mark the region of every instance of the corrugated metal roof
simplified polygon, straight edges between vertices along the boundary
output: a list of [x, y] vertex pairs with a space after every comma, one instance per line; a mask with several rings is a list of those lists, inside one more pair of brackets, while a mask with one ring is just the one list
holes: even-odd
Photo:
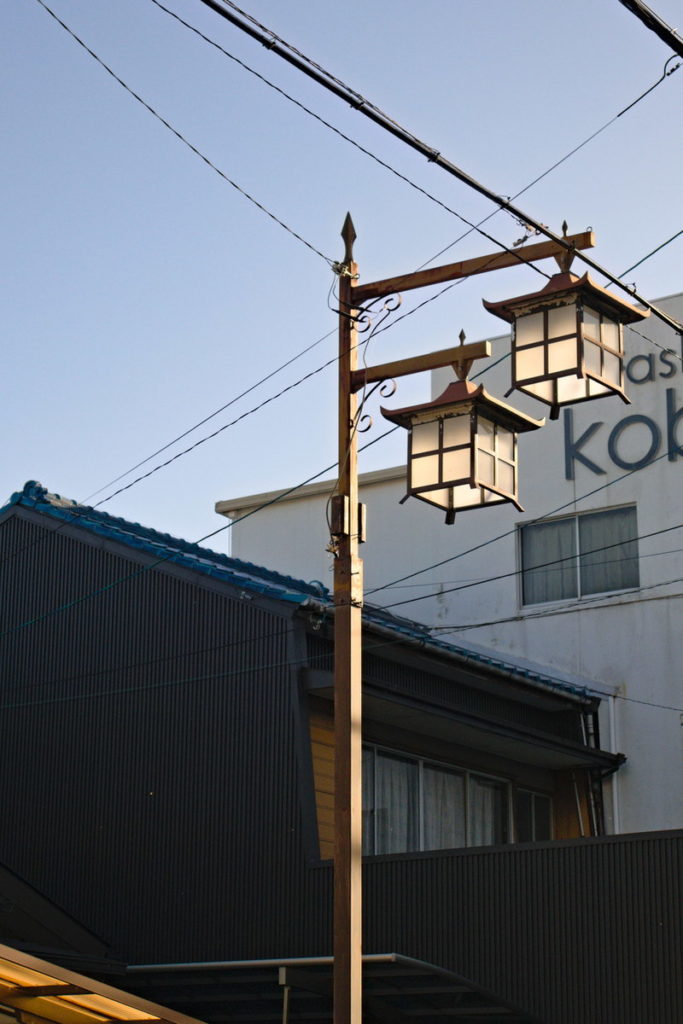
[[[325, 608], [333, 608], [332, 596], [328, 588], [318, 581], [306, 582], [186, 541], [49, 492], [37, 481], [28, 481], [22, 490], [14, 493], [0, 511], [0, 516], [14, 506], [33, 509], [98, 536], [119, 542], [133, 549], [146, 552], [164, 562], [173, 563], [260, 595], [296, 604], [318, 603]], [[398, 636], [424, 645], [426, 650], [457, 656], [471, 663], [513, 675], [517, 679], [583, 698], [590, 696], [586, 688], [478, 650], [451, 643], [434, 636], [425, 624], [397, 616], [379, 606], [365, 603], [362, 613], [366, 622], [392, 631]]]

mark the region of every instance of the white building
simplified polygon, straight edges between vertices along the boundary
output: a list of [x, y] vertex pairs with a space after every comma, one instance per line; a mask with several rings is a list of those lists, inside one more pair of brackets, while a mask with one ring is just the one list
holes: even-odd
[[[454, 526], [445, 526], [440, 511], [413, 499], [400, 506], [406, 488], [404, 466], [368, 474], [360, 480], [368, 514], [368, 539], [363, 548], [366, 599], [433, 626], [444, 638], [550, 672], [602, 696], [601, 747], [626, 754], [628, 762], [605, 786], [609, 831], [626, 832], [679, 828], [683, 825], [683, 659], [678, 639], [683, 593], [683, 340], [655, 317], [625, 331], [629, 406], [615, 396], [563, 409], [560, 419], [520, 439], [520, 496], [524, 513], [507, 504], [458, 514]], [[325, 507], [332, 481], [303, 488], [234, 526], [232, 555], [331, 586]], [[215, 510], [234, 519], [273, 496], [261, 494], [219, 501]], [[501, 398], [511, 385], [509, 358], [485, 373], [486, 391]], [[547, 407], [514, 393], [507, 401], [539, 418]], [[659, 300], [658, 305], [683, 321], [683, 294]], [[433, 395], [440, 395], [452, 371], [434, 373]], [[493, 339], [493, 362], [509, 349], [508, 338]]]

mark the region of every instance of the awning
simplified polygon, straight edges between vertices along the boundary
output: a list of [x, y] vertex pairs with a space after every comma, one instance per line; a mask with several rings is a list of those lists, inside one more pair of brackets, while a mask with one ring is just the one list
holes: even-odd
[[[128, 967], [127, 976], [131, 985], [177, 1007], [186, 1007], [212, 1024], [332, 1024], [332, 957], [318, 957], [195, 964], [139, 965]], [[468, 1024], [540, 1024], [539, 1018], [523, 1011], [458, 975], [434, 965], [395, 953], [364, 955], [363, 960], [363, 1024], [442, 1024], [446, 1019]]]
[[176, 1011], [166, 1009], [137, 996], [126, 993], [4, 945], [0, 945], [0, 1023], [19, 1022], [23, 1024], [199, 1024], [194, 1019]]

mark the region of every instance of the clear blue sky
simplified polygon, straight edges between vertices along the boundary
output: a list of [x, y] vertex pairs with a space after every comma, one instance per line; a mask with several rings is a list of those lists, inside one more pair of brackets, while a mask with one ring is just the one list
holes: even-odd
[[[327, 265], [232, 189], [123, 90], [34, 0], [4, 0], [0, 9], [2, 60], [2, 335], [3, 339], [1, 501], [31, 478], [64, 495], [83, 500], [335, 327], [327, 298], [333, 278]], [[454, 162], [501, 194], [514, 194], [657, 80], [671, 52], [616, 0], [422, 0], [350, 0], [344, 7], [325, 0], [244, 0], [250, 13], [362, 93]], [[111, 68], [221, 169], [327, 256], [342, 257], [339, 232], [347, 209], [354, 215], [360, 273], [365, 280], [413, 270], [462, 233], [461, 223], [304, 114], [146, 0], [50, 0], [50, 6]], [[618, 275], [683, 226], [681, 114], [683, 67], [640, 104], [518, 200], [525, 210], [557, 231], [566, 217], [571, 232], [592, 226], [599, 238], [594, 257]], [[111, 512], [195, 540], [222, 524], [212, 509], [216, 500], [296, 484], [335, 461], [336, 370], [332, 367], [102, 506]], [[481, 219], [494, 207], [367, 121], [194, 0], [164, 0], [169, 7], [471, 221]], [[534, 290], [542, 281], [528, 268], [468, 280], [374, 341], [368, 359], [377, 362], [449, 345], [463, 327], [470, 339], [500, 334], [500, 325], [482, 310], [481, 301]], [[143, 468], [152, 467], [335, 357], [334, 336]], [[628, 277], [649, 299], [683, 291], [683, 236]], [[396, 463], [403, 458], [403, 442], [394, 437], [363, 455], [363, 470]], [[473, 233], [451, 250], [445, 261], [491, 252], [491, 243]], [[520, 237], [521, 228], [500, 212], [485, 227], [507, 246]], [[399, 386], [398, 405], [428, 396], [427, 377]], [[655, 0], [653, 7], [673, 26], [681, 9], [675, 0]], [[378, 409], [370, 439], [384, 430]], [[210, 543], [226, 551], [227, 532]], [[404, 310], [416, 303], [415, 293], [404, 296]]]

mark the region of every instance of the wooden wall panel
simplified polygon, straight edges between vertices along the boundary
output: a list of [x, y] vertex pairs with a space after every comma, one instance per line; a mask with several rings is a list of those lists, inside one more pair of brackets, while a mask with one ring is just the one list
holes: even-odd
[[318, 707], [312, 707], [310, 713], [311, 743], [319, 840], [320, 844], [320, 856], [324, 859], [331, 859], [333, 855], [334, 823], [334, 718], [331, 712]]

